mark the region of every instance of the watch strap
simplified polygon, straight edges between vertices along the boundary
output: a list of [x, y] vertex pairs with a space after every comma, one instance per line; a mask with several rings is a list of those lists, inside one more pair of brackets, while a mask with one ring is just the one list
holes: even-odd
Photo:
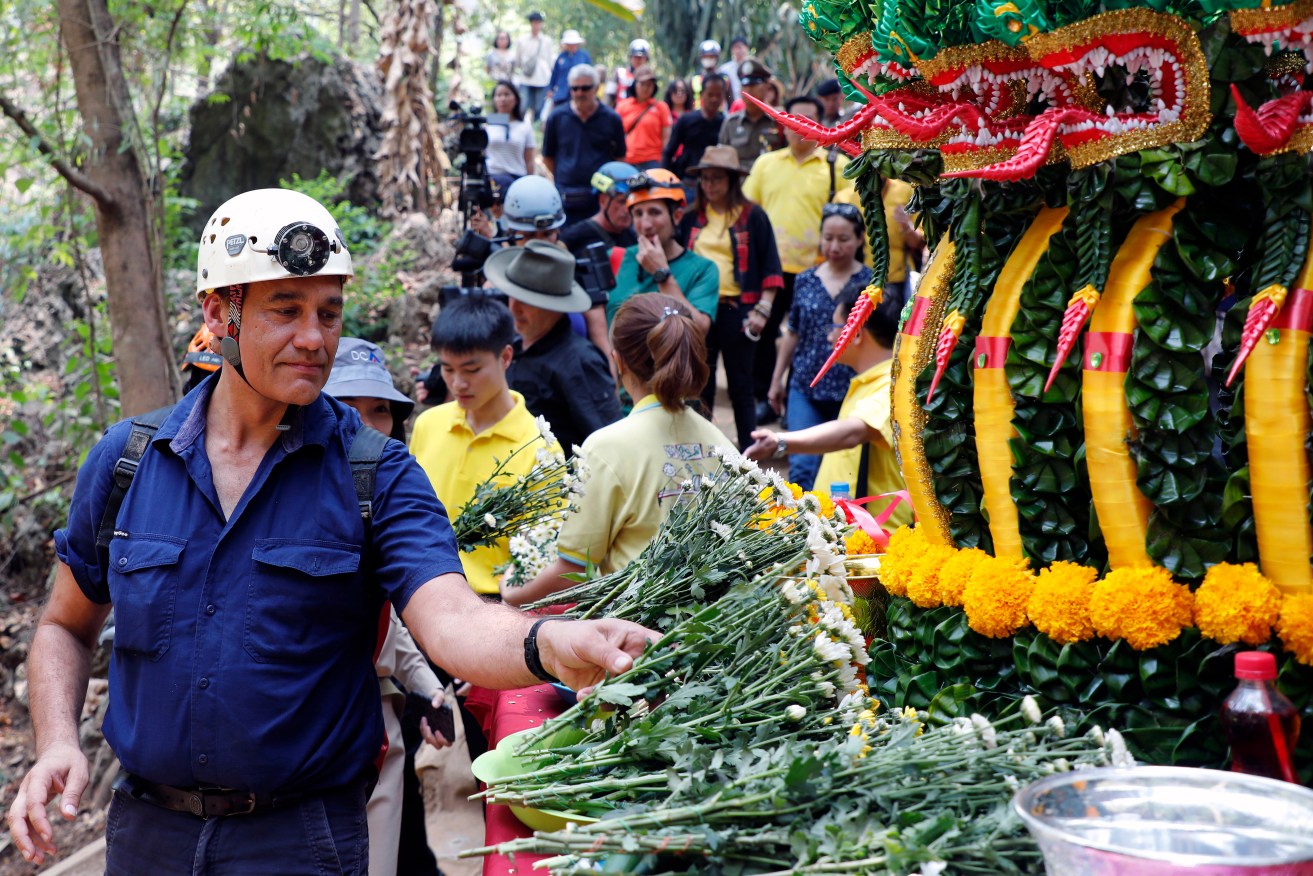
[[651, 275], [655, 283], [659, 285], [663, 283], [673, 275], [669, 268], [662, 268]]
[[545, 623], [552, 621], [566, 621], [575, 619], [560, 615], [553, 615], [538, 619], [531, 627], [524, 641], [524, 655], [526, 666], [535, 677], [545, 682], [554, 683], [559, 683], [559, 679], [549, 673], [542, 664], [537, 642], [538, 629]]

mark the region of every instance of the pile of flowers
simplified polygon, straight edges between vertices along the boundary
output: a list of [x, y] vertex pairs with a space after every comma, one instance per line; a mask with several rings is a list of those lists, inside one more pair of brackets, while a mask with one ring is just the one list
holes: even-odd
[[1267, 644], [1275, 633], [1285, 650], [1305, 665], [1313, 665], [1313, 595], [1286, 596], [1251, 563], [1214, 565], [1194, 593], [1162, 567], [1148, 565], [1114, 570], [1100, 579], [1095, 569], [1059, 560], [1035, 575], [1025, 559], [995, 558], [978, 549], [958, 549], [929, 542], [920, 527], [905, 527], [893, 533], [881, 566], [881, 581], [892, 596], [905, 596], [920, 608], [963, 607], [971, 630], [991, 638], [1006, 638], [1030, 624], [1060, 645], [1088, 641], [1096, 636], [1124, 641], [1135, 650], [1152, 649], [1176, 640], [1185, 629], [1195, 625], [1203, 636], [1222, 645], [1238, 643], [1254, 646]]
[[[534, 465], [527, 474], [517, 477], [509, 473], [510, 462], [540, 443], [537, 438], [527, 442], [498, 463], [491, 475], [476, 487], [475, 494], [452, 522], [458, 546], [465, 551], [492, 544], [522, 532], [529, 538], [531, 529], [540, 528], [536, 538], [545, 538], [549, 532], [559, 531], [560, 522], [577, 507], [576, 503], [583, 495], [588, 474], [586, 466], [576, 447], [572, 461], [566, 461], [546, 420], [539, 416], [536, 421], [544, 446], [537, 446]], [[533, 555], [550, 550], [555, 543], [553, 537], [550, 544], [541, 541], [542, 548]], [[521, 554], [529, 560], [529, 551]]]
[[849, 603], [852, 596], [844, 576], [845, 537], [850, 529], [829, 502], [816, 494], [802, 492], [776, 474], [728, 450], [712, 448], [718, 464], [711, 474], [686, 480], [655, 537], [632, 563], [624, 568], [556, 593], [529, 608], [573, 604], [570, 614], [580, 617], [612, 616], [635, 621], [665, 631], [687, 616], [694, 607], [718, 599], [741, 577], [768, 574], [810, 576], [831, 595]]

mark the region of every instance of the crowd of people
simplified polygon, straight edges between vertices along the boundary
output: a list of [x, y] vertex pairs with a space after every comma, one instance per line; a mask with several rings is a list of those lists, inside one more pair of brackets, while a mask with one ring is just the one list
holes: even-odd
[[[693, 74], [662, 84], [645, 40], [632, 42], [627, 67], [599, 74], [575, 29], [552, 42], [535, 12], [528, 37], [499, 33], [487, 58], [495, 113], [486, 159], [495, 203], [468, 218], [495, 246], [481, 268], [485, 283], [444, 303], [431, 330], [436, 367], [414, 400], [396, 390], [378, 346], [340, 334], [351, 257], [330, 213], [298, 193], [264, 189], [239, 195], [215, 211], [202, 240], [196, 289], [206, 323], [186, 358], [196, 383], [176, 407], [111, 428], [81, 469], [67, 526], [56, 534], [55, 585], [31, 646], [30, 693], [38, 756], [8, 814], [13, 842], [29, 861], [54, 852], [46, 804], [73, 818], [89, 775], [76, 727], [93, 647], [112, 604], [116, 618], [105, 734], [124, 768], [109, 814], [107, 874], [174, 872], [206, 857], [241, 871], [332, 872], [433, 872], [432, 858], [415, 851], [413, 758], [416, 744], [450, 745], [441, 710], [452, 703], [474, 754], [492, 690], [557, 679], [581, 689], [628, 665], [652, 633], [618, 621], [550, 623], [516, 608], [564, 588], [584, 569], [619, 570], [642, 552], [686, 482], [714, 471], [714, 446], [734, 445], [751, 458], [779, 460], [799, 486], [870, 496], [902, 489], [892, 449], [889, 390], [892, 345], [922, 244], [904, 209], [911, 192], [890, 182], [884, 198], [892, 266], [879, 307], [832, 371], [811, 386], [850, 311], [875, 278], [864, 260], [867, 223], [841, 155], [781, 129], [756, 101], [830, 124], [844, 113], [838, 82], [790, 98], [744, 38], [734, 39], [729, 61], [707, 40]], [[526, 585], [508, 583], [506, 540], [460, 553], [449, 522], [492, 474], [523, 475], [538, 457], [524, 448], [581, 456], [590, 474], [586, 493], [561, 527], [555, 560]], [[734, 418], [733, 437], [712, 424], [721, 368]], [[267, 250], [249, 245], [295, 227], [307, 244]]]

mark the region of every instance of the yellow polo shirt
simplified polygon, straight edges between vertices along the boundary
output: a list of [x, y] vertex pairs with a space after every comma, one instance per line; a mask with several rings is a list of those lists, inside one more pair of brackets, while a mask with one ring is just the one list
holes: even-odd
[[710, 260], [716, 265], [719, 273], [719, 296], [737, 297], [741, 295], [741, 291], [734, 277], [734, 254], [733, 241], [730, 229], [741, 213], [741, 208], [736, 208], [726, 213], [718, 212], [709, 206], [706, 209], [707, 222], [694, 239], [693, 252]]
[[889, 267], [887, 283], [900, 283], [908, 278], [908, 255], [901, 224], [897, 220], [897, 212], [899, 208], [906, 208], [913, 194], [912, 186], [904, 181], [891, 179], [886, 182], [883, 194], [883, 201], [889, 244]]
[[[880, 438], [869, 444], [868, 478], [864, 490], [855, 485], [860, 467], [861, 446], [824, 454], [815, 482], [818, 488], [828, 491], [832, 483], [843, 482], [850, 484], [852, 498], [861, 498], [905, 489], [905, 483], [893, 451], [891, 380], [892, 357], [853, 377], [837, 419], [856, 417], [880, 433]], [[911, 506], [904, 500], [890, 519], [886, 528], [891, 529], [910, 523], [912, 518]], [[887, 507], [884, 501], [868, 505], [874, 514]]]
[[[743, 185], [745, 195], [765, 210], [772, 223], [783, 272], [797, 274], [818, 262], [821, 214], [830, 191], [830, 172], [826, 149], [817, 148], [801, 162], [796, 161], [789, 147], [762, 155], [757, 159]], [[837, 155], [834, 165], [836, 201], [861, 206], [852, 181], [844, 178], [843, 172], [849, 160], [845, 155]]]
[[565, 519], [557, 544], [559, 556], [581, 567], [592, 561], [604, 574], [624, 567], [638, 556], [655, 535], [684, 483], [696, 475], [710, 475], [718, 461], [709, 454], [712, 446], [733, 447], [733, 442], [713, 424], [689, 408], [673, 414], [662, 407], [653, 394], [642, 398], [627, 417], [592, 433], [580, 448], [589, 470], [584, 496], [578, 501], [578, 511]]
[[[533, 416], [528, 412], [521, 394], [511, 391], [515, 406], [500, 421], [476, 435], [470, 426], [465, 410], [455, 401], [424, 411], [416, 420], [411, 440], [411, 451], [428, 476], [439, 499], [453, 519], [473, 497], [477, 486], [489, 478], [499, 463], [527, 443], [536, 439], [535, 445], [514, 456], [503, 480], [507, 485], [528, 473], [535, 463], [537, 447], [546, 447]], [[496, 544], [478, 548], [461, 556], [466, 576], [472, 588], [480, 594], [498, 594], [499, 588], [494, 569], [510, 561], [508, 544], [504, 540]]]

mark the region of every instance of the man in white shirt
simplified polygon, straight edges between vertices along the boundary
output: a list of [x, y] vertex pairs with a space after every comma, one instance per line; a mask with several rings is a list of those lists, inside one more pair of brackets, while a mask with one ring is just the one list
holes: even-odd
[[516, 45], [516, 71], [515, 82], [519, 87], [526, 120], [531, 111], [533, 121], [541, 120], [555, 55], [555, 45], [551, 39], [542, 33], [544, 17], [540, 11], [534, 11], [529, 16], [531, 35], [521, 38]]
[[738, 66], [750, 56], [750, 47], [746, 38], [737, 34], [731, 41], [730, 45], [731, 59], [720, 66], [718, 70], [728, 81], [731, 93], [726, 105], [731, 105], [741, 97], [741, 84], [738, 74]]

